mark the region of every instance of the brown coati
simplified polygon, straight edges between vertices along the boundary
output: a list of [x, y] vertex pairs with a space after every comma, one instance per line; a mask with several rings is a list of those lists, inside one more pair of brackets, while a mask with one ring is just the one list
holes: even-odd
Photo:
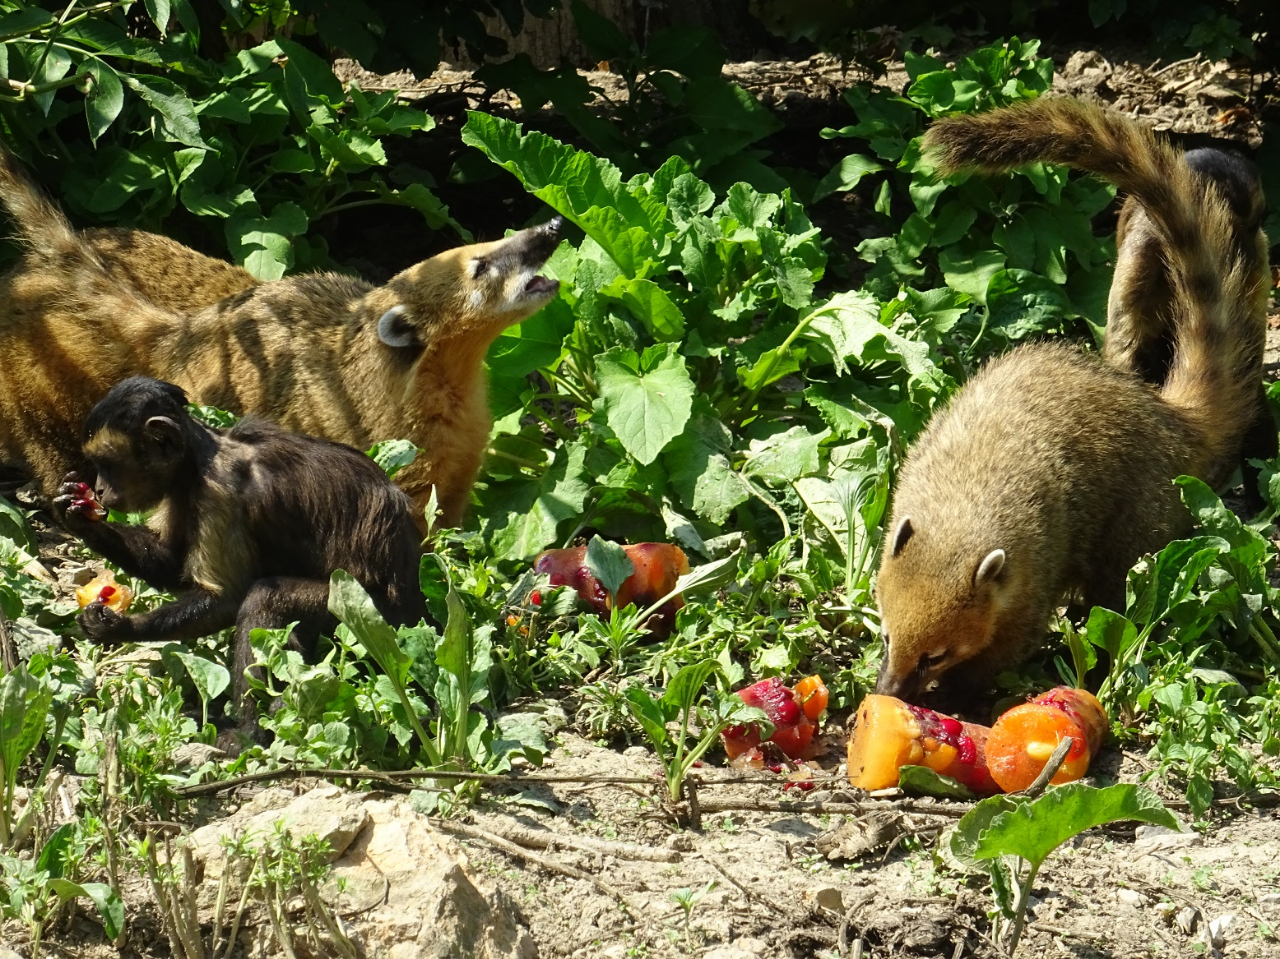
[[[1135, 372], [1147, 382], [1161, 386], [1167, 376], [1174, 354], [1174, 293], [1166, 265], [1168, 257], [1161, 237], [1135, 196], [1129, 196], [1123, 204], [1116, 231], [1116, 266], [1108, 303], [1108, 318], [1102, 354], [1112, 366]], [[1255, 324], [1261, 330], [1265, 321], [1269, 281], [1268, 242], [1261, 228], [1267, 208], [1256, 166], [1245, 158], [1218, 148], [1200, 148], [1185, 152], [1184, 161], [1200, 177], [1202, 189], [1220, 190], [1234, 216], [1234, 240], [1237, 258], [1256, 277]], [[1256, 413], [1242, 441], [1241, 462], [1247, 506], [1256, 513], [1265, 505], [1257, 486], [1258, 470], [1248, 464], [1250, 459], [1272, 459], [1280, 452], [1276, 423], [1260, 377], [1257, 388]]]
[[488, 347], [505, 328], [530, 316], [557, 295], [559, 283], [537, 274], [560, 240], [561, 218], [497, 241], [458, 247], [411, 267], [380, 286], [337, 274], [306, 275], [248, 286], [204, 309], [181, 314], [160, 304], [178, 301], [146, 290], [161, 277], [120, 269], [67, 223], [61, 213], [13, 169], [0, 180], [0, 194], [31, 248], [20, 265], [0, 280], [0, 449], [0, 465], [23, 464], [51, 494], [66, 471], [86, 467], [76, 439], [83, 419], [114, 382], [138, 373], [179, 384], [195, 402], [265, 417], [291, 429], [365, 449], [381, 439], [407, 438], [423, 450], [414, 463], [397, 473], [396, 482], [412, 496], [418, 517], [434, 485], [445, 524], [459, 524], [488, 439], [490, 421], [483, 361]]
[[[178, 312], [191, 312], [239, 292], [259, 282], [248, 270], [197, 252], [169, 238], [144, 231], [119, 228], [96, 228], [75, 232], [60, 210], [41, 193], [8, 150], [0, 145], [0, 198], [11, 214], [17, 230], [17, 238], [38, 258], [41, 266], [80, 244], [92, 251], [101, 269], [157, 306]], [[0, 303], [0, 329], [4, 329], [9, 303]]]
[[[134, 376], [115, 385], [92, 409], [83, 428], [84, 450], [96, 473], [94, 496], [76, 474], [67, 475], [59, 497], [69, 529], [99, 554], [156, 587], [179, 592], [178, 599], [142, 614], [122, 616], [99, 602], [85, 607], [78, 620], [88, 639], [97, 644], [194, 640], [234, 626], [231, 687], [242, 733], [253, 734], [256, 720], [245, 672], [255, 662], [249, 636], [253, 629], [294, 626], [290, 643], [309, 658], [319, 635], [337, 625], [328, 608], [330, 575], [341, 568], [361, 583], [384, 618], [394, 626], [418, 623], [426, 610], [418, 579], [420, 543], [406, 497], [371, 459], [358, 450], [247, 419], [221, 435], [196, 423], [186, 411], [186, 398], [178, 386]], [[124, 512], [155, 511], [143, 527], [101, 521], [102, 506]]]
[[988, 364], [936, 415], [910, 452], [900, 475], [877, 586], [886, 652], [876, 691], [908, 697], [945, 678], [939, 692], [981, 693], [998, 669], [1017, 663], [1044, 634], [1053, 608], [1068, 593], [1079, 589], [1086, 604], [1123, 609], [1126, 572], [1138, 558], [1188, 531], [1192, 523], [1171, 480], [1186, 473], [1216, 486], [1230, 473], [1255, 406], [1261, 359], [1256, 303], [1258, 278], [1237, 250], [1232, 212], [1220, 192], [1205, 189], [1182, 155], [1131, 119], [1071, 100], [1047, 99], [975, 116], [957, 116], [936, 122], [924, 143], [943, 175], [967, 168], [999, 173], [1037, 160], [1068, 165], [1100, 175], [1137, 198], [1166, 249], [1176, 347], [1167, 378], [1159, 390], [1069, 345], [1029, 345]]

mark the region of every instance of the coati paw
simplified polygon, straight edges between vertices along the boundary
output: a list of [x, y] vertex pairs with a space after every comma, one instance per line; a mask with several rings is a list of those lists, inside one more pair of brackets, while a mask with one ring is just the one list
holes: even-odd
[[90, 484], [80, 480], [78, 474], [71, 472], [64, 477], [54, 501], [55, 505], [61, 509], [65, 515], [89, 522], [97, 522], [104, 518], [109, 511], [97, 499], [95, 492]]
[[94, 602], [84, 607], [77, 618], [78, 623], [89, 641], [96, 644], [108, 644], [122, 641], [127, 638], [128, 626], [126, 618], [101, 602]]

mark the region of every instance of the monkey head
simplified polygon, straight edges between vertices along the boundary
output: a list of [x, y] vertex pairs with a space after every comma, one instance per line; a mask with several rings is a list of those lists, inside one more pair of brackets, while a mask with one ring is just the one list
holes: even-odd
[[96, 468], [96, 497], [103, 506], [122, 512], [146, 511], [158, 505], [172, 491], [179, 474], [191, 464], [198, 428], [185, 410], [186, 396], [180, 387], [146, 377], [131, 377], [115, 385], [92, 409], [83, 427], [83, 451]]
[[531, 316], [558, 295], [559, 281], [538, 274], [559, 243], [564, 218], [558, 216], [547, 222], [494, 242], [467, 245], [446, 251], [406, 270], [366, 296], [359, 308], [366, 311], [382, 344], [394, 350], [413, 350], [416, 356], [428, 343], [461, 339], [473, 340], [482, 353], [502, 330]]
[[881, 616], [881, 632], [886, 646], [875, 692], [910, 700], [934, 686], [949, 670], [989, 650], [994, 640], [994, 627], [999, 609], [1009, 594], [1009, 573], [1005, 550], [999, 548], [972, 550], [963, 545], [937, 542], [924, 523], [918, 531], [911, 517], [894, 518], [875, 589]]

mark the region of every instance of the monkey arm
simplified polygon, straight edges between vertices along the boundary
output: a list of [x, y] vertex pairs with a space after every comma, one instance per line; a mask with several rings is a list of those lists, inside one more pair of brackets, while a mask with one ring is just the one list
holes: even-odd
[[195, 588], [184, 594], [175, 601], [144, 614], [121, 616], [102, 604], [95, 603], [85, 607], [78, 620], [88, 639], [98, 644], [113, 644], [121, 642], [153, 642], [189, 640], [212, 634], [229, 627], [235, 623], [243, 596], [236, 594], [215, 594], [203, 588]]
[[183, 558], [170, 546], [161, 540], [154, 531], [146, 527], [93, 521], [67, 513], [67, 525], [89, 548], [131, 575], [138, 577], [157, 589], [173, 591], [185, 586]]

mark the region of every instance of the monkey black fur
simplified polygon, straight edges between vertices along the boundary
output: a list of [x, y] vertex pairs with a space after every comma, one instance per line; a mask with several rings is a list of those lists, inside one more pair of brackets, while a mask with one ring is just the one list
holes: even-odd
[[207, 429], [189, 416], [181, 388], [146, 377], [133, 377], [117, 383], [91, 411], [83, 429], [84, 452], [96, 470], [96, 496], [102, 505], [122, 512], [155, 511], [145, 527], [96, 521], [93, 506], [77, 496], [77, 477], [70, 473], [58, 494], [71, 530], [100, 555], [156, 587], [181, 593], [176, 601], [144, 614], [121, 616], [98, 602], [85, 607], [78, 620], [87, 637], [95, 643], [190, 640], [236, 626], [232, 659], [233, 697], [241, 733], [253, 735], [257, 721], [244, 672], [254, 662], [249, 636], [253, 628], [280, 628], [298, 622], [290, 642], [311, 656], [318, 635], [336, 625], [327, 605], [330, 573], [341, 567], [362, 584], [383, 616], [393, 625], [419, 622], [425, 611], [418, 575], [421, 548], [408, 497], [391, 484], [376, 463], [355, 449], [246, 419], [223, 434]]

